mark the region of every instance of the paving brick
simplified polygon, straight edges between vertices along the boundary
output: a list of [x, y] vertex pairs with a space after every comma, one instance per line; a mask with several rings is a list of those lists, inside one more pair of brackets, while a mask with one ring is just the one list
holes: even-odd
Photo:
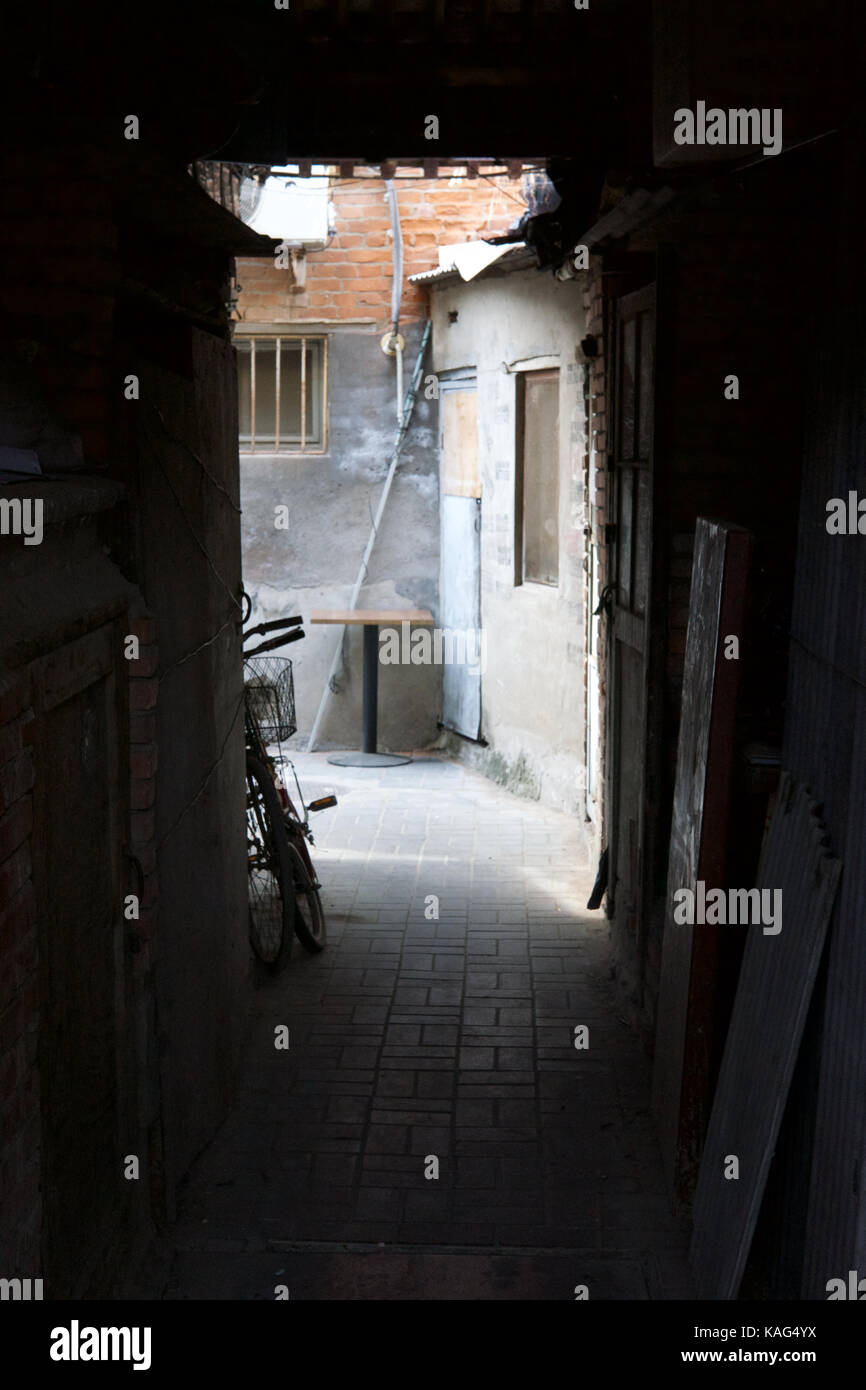
[[403, 1199], [402, 1189], [393, 1187], [391, 1188], [365, 1188], [358, 1193], [355, 1205], [355, 1217], [359, 1220], [386, 1220], [390, 1222], [399, 1220]]
[[444, 1222], [449, 1220], [451, 1213], [451, 1195], [449, 1189], [442, 1187], [440, 1182], [431, 1180], [427, 1182], [428, 1191], [411, 1191], [406, 1193], [404, 1213], [406, 1221]]
[[417, 1083], [417, 1093], [419, 1097], [428, 1097], [432, 1096], [443, 1097], [449, 1097], [454, 1093], [455, 1083], [453, 1072], [449, 1070], [443, 1074], [433, 1072], [419, 1073]]
[[399, 1071], [391, 1072], [384, 1070], [379, 1075], [376, 1086], [376, 1096], [411, 1097], [415, 1091], [417, 1075], [414, 1071], [409, 1072]]
[[457, 1099], [455, 1110], [456, 1122], [458, 1126], [492, 1126], [494, 1119], [494, 1101], [490, 1099]]
[[464, 1026], [482, 1026], [495, 1025], [497, 1016], [497, 1008], [492, 1005], [483, 1005], [469, 1004], [464, 1007], [463, 1016]]
[[400, 1124], [380, 1123], [369, 1127], [366, 1137], [365, 1152], [370, 1153], [403, 1154], [407, 1151], [409, 1131], [405, 1125]]
[[462, 998], [462, 985], [452, 984], [442, 984], [438, 982], [429, 989], [429, 1004], [434, 1005], [459, 1005]]
[[459, 1059], [460, 1072], [474, 1070], [489, 1070], [493, 1068], [495, 1055], [493, 1047], [462, 1046], [460, 1050]]
[[[190, 1176], [175, 1231], [174, 1296], [261, 1297], [262, 1270], [243, 1265], [243, 1250], [296, 1241], [419, 1245], [441, 1262], [427, 1279], [433, 1297], [449, 1297], [460, 1256], [434, 1253], [446, 1244], [498, 1251], [502, 1246], [559, 1252], [496, 1265], [502, 1271], [543, 1260], [546, 1295], [572, 1301], [574, 1283], [588, 1282], [593, 1297], [690, 1297], [684, 1231], [671, 1219], [648, 1107], [650, 1072], [637, 1039], [618, 1021], [608, 973], [607, 935], [583, 908], [594, 875], [580, 869], [580, 825], [534, 802], [522, 801], [454, 763], [421, 757], [389, 779], [347, 769], [339, 805], [319, 833], [330, 939], [319, 958], [300, 957], [258, 997], [237, 1107]], [[302, 1296], [317, 1259], [331, 1269], [344, 1256], [297, 1253], [271, 1257], [292, 1268], [292, 1296]], [[308, 784], [330, 780], [323, 755], [299, 754], [299, 775]], [[273, 1018], [289, 1021], [293, 1046], [289, 1057], [273, 1056]], [[571, 1043], [576, 1022], [590, 1025], [591, 1050], [578, 1054]], [[426, 881], [440, 896], [440, 920], [424, 919]], [[487, 1273], [493, 1297], [506, 1296], [504, 1275]], [[439, 1157], [439, 1179], [424, 1178], [425, 1157]], [[556, 883], [555, 900], [536, 886]]]

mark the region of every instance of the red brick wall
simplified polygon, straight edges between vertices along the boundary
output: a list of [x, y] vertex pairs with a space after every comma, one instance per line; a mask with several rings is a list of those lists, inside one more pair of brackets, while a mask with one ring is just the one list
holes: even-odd
[[[306, 286], [294, 288], [292, 273], [265, 260], [238, 259], [237, 267], [240, 319], [255, 322], [356, 318], [374, 318], [384, 331], [390, 319], [391, 290], [393, 274], [389, 211], [382, 179], [363, 177], [344, 182], [335, 179], [331, 194], [336, 210], [336, 234], [326, 251], [306, 253]], [[426, 317], [426, 291], [409, 283], [408, 277], [438, 265], [437, 246], [503, 233], [525, 210], [517, 181], [498, 175], [494, 181], [440, 175], [437, 179], [395, 178], [403, 241], [404, 277], [401, 319], [410, 320]]]

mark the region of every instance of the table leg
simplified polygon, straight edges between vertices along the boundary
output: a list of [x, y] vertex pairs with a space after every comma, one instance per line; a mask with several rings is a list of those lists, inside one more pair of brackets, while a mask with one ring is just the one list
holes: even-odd
[[402, 755], [377, 753], [377, 717], [378, 695], [379, 627], [376, 623], [364, 624], [363, 639], [362, 715], [362, 736], [360, 752], [343, 753], [330, 756], [328, 762], [339, 766], [358, 767], [386, 767], [408, 763], [412, 759]]
[[362, 736], [361, 751], [366, 754], [376, 754], [377, 736], [377, 708], [378, 696], [379, 628], [377, 624], [365, 624], [363, 635], [363, 677], [362, 700]]

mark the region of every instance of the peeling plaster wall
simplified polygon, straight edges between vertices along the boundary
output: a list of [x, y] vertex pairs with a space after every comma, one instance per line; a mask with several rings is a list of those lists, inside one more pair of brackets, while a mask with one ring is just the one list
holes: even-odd
[[[482, 677], [482, 732], [489, 745], [487, 750], [455, 737], [452, 744], [462, 757], [517, 792], [577, 814], [584, 815], [584, 534], [583, 461], [585, 431], [582, 364], [578, 345], [584, 332], [583, 281], [562, 282], [530, 269], [442, 287], [432, 293], [434, 368], [438, 373], [473, 366], [477, 368], [479, 459], [482, 493], [481, 587], [482, 624], [487, 636], [487, 671]], [[560, 373], [560, 570], [558, 587], [514, 583], [514, 507], [517, 375], [504, 365], [556, 356]], [[457, 322], [449, 322], [449, 313], [457, 310]]]

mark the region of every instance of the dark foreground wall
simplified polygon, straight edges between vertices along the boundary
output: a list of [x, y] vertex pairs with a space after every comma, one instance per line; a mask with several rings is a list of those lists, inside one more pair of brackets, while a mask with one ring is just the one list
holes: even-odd
[[[0, 290], [0, 445], [37, 455], [43, 474], [34, 484], [1, 486], [0, 617], [0, 1277], [45, 1279], [45, 1298], [98, 1297], [128, 1289], [155, 1230], [172, 1214], [177, 1182], [226, 1113], [247, 998], [242, 681], [239, 635], [240, 550], [235, 376], [224, 300], [233, 242], [255, 255], [258, 241], [199, 194], [178, 161], [166, 163], [81, 118], [62, 121], [41, 105], [4, 148], [1, 175], [10, 200], [0, 233], [5, 275]], [[44, 503], [44, 535], [29, 546], [8, 521], [26, 498]]]
[[[864, 866], [866, 862], [866, 535], [829, 535], [826, 529], [828, 500], [866, 494], [866, 371], [861, 334], [866, 303], [861, 227], [845, 194], [862, 176], [863, 124], [854, 127], [836, 154], [836, 194], [831, 206], [821, 350], [816, 354], [809, 390], [789, 667], [784, 763], [821, 800], [832, 852], [842, 860], [843, 870], [797, 1075], [788, 1106], [774, 1189], [782, 1194], [785, 1239], [775, 1251], [775, 1281], [782, 1295], [825, 1299], [827, 1279], [866, 1267], [865, 1159], [866, 1154], [866, 962]], [[802, 1281], [796, 1278], [802, 1257]]]

